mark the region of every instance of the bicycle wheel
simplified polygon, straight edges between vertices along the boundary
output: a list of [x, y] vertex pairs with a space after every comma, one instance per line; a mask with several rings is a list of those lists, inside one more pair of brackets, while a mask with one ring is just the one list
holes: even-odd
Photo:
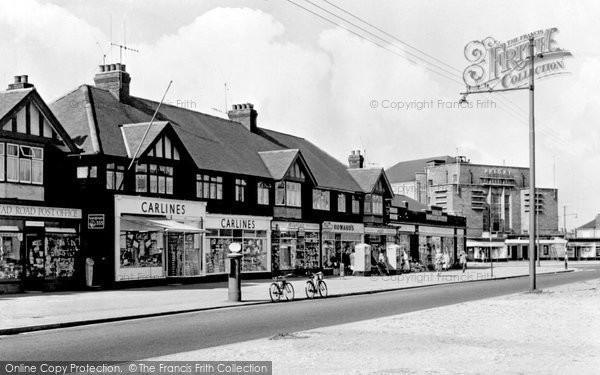
[[323, 280], [319, 280], [318, 283], [318, 291], [320, 296], [323, 297], [327, 297], [328, 295], [328, 289], [326, 284]]
[[285, 287], [284, 288], [284, 294], [287, 301], [289, 301], [294, 300], [295, 294], [294, 289], [291, 283], [286, 283]]
[[278, 283], [272, 283], [270, 286], [269, 290], [269, 294], [272, 302], [277, 302], [280, 300], [282, 292], [277, 284]]
[[315, 284], [310, 280], [306, 282], [305, 289], [306, 294], [307, 298], [311, 299], [315, 297], [316, 291]]

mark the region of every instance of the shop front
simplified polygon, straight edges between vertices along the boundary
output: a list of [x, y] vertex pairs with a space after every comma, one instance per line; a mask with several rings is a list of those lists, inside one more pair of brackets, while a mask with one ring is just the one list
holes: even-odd
[[235, 242], [242, 245], [242, 272], [247, 273], [271, 272], [271, 258], [269, 252], [271, 238], [270, 225], [272, 217], [261, 217], [238, 215], [228, 215], [206, 214], [206, 230], [207, 230], [204, 250], [204, 274], [209, 275], [223, 274], [229, 272], [229, 263], [226, 259], [230, 244]]
[[416, 235], [415, 236], [416, 229], [416, 225], [412, 224], [391, 223], [390, 225], [394, 227], [397, 232], [395, 240], [395, 244], [399, 245], [399, 252], [397, 262], [397, 264], [402, 264], [400, 259], [406, 251], [407, 256], [409, 260], [418, 260], [418, 248], [414, 246], [411, 246], [411, 244], [415, 243]]
[[127, 281], [189, 277], [201, 276], [203, 267], [202, 262], [202, 240], [204, 229], [202, 228], [206, 213], [206, 203], [202, 202], [175, 200], [146, 197], [116, 195], [114, 200], [115, 206], [114, 226], [115, 230], [115, 282]]
[[[380, 253], [382, 253], [389, 258], [386, 250], [388, 244], [396, 244], [396, 238], [397, 232], [396, 228], [388, 227], [373, 227], [367, 226], [363, 229], [365, 234], [364, 239], [364, 243], [371, 245], [371, 251], [375, 260], [377, 260]], [[399, 259], [388, 259], [388, 262], [398, 262]], [[400, 252], [393, 257], [398, 258], [401, 254]]]
[[24, 289], [35, 290], [51, 290], [59, 288], [70, 288], [75, 287], [81, 283], [83, 263], [81, 258], [80, 239], [80, 226], [83, 212], [79, 209], [9, 204], [0, 204], [0, 293], [11, 293], [18, 292]]
[[292, 222], [275, 221], [271, 223], [272, 235], [272, 248], [273, 270], [282, 272], [291, 271], [301, 274], [311, 271], [319, 270], [321, 266], [319, 261], [320, 255], [320, 225], [314, 223]]
[[336, 275], [340, 268], [338, 264], [343, 263], [348, 270], [351, 262], [351, 254], [354, 253], [356, 245], [363, 242], [363, 238], [365, 229], [363, 223], [355, 223], [333, 222], [328, 221], [322, 223], [322, 268], [325, 270], [332, 270]]
[[486, 261], [490, 261], [490, 257], [494, 261], [505, 260], [509, 260], [508, 248], [504, 239], [494, 239], [490, 240], [481, 239], [475, 240], [471, 239], [467, 240], [467, 253], [470, 260], [486, 262]]
[[450, 264], [454, 264], [456, 257], [456, 249], [455, 244], [456, 240], [455, 233], [455, 229], [451, 227], [439, 227], [420, 225], [418, 227], [418, 235], [419, 261], [427, 267], [432, 268], [434, 267], [435, 258], [437, 253], [448, 254], [450, 258]]

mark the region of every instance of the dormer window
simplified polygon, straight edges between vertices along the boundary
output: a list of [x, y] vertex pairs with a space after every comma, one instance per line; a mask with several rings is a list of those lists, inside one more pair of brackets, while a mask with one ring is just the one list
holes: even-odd
[[276, 185], [276, 193], [275, 204], [279, 206], [301, 207], [301, 184], [296, 182], [284, 181], [279, 181]]
[[373, 194], [366, 194], [364, 202], [364, 214], [368, 215], [369, 214], [373, 215], [382, 216], [383, 214], [383, 198], [381, 195]]
[[148, 192], [158, 194], [164, 194], [173, 195], [173, 167], [154, 164], [145, 164], [141, 163], [136, 165], [136, 192]]

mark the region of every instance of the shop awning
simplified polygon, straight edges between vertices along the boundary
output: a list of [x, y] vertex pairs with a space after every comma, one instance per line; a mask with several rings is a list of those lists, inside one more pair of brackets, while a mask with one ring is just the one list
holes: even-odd
[[121, 218], [121, 230], [140, 231], [158, 231], [194, 233], [204, 233], [208, 231], [172, 220], [157, 218], [147, 218], [135, 216], [123, 215]]
[[199, 233], [204, 233], [208, 231], [195, 227], [185, 224], [172, 220], [156, 220], [152, 219], [148, 221], [159, 226], [163, 228], [167, 231], [174, 232]]
[[467, 247], [502, 247], [505, 245], [504, 241], [500, 242], [480, 241], [467, 240]]

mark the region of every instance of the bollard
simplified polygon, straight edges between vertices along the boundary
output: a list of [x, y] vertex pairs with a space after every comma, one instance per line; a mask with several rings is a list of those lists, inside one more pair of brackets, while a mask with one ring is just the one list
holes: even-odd
[[93, 273], [94, 263], [93, 259], [90, 258], [86, 258], [85, 267], [85, 276], [86, 286], [88, 287], [92, 287], [93, 283]]
[[239, 302], [242, 300], [241, 291], [241, 259], [243, 256], [240, 252], [242, 246], [238, 243], [233, 243], [229, 245], [230, 253], [226, 255], [230, 262], [230, 267], [228, 285], [228, 300], [231, 302]]

